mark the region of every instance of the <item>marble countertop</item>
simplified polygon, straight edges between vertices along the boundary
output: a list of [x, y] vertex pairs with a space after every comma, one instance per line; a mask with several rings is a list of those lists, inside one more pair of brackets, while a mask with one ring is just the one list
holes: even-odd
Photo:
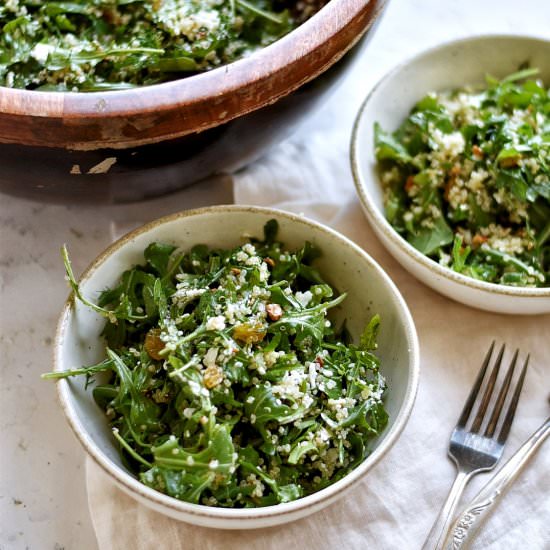
[[[140, 223], [173, 211], [206, 204], [233, 202], [230, 178], [220, 178], [171, 196], [138, 204], [102, 207], [63, 206], [36, 203], [2, 195], [0, 204], [0, 428], [3, 437], [0, 453], [0, 549], [97, 549], [88, 509], [84, 473], [84, 452], [69, 430], [57, 401], [54, 385], [41, 380], [39, 375], [52, 367], [52, 343], [57, 317], [68, 292], [59, 253], [60, 244], [68, 243], [76, 272], [80, 272], [115, 236]], [[365, 73], [364, 92], [391, 67], [419, 50], [449, 39], [487, 32], [520, 33], [550, 37], [550, 5], [548, 0], [526, 0], [520, 4], [507, 0], [486, 0], [482, 2], [470, 0], [392, 0], [385, 16], [356, 69]], [[292, 139], [298, 141], [307, 139], [308, 128], [325, 126], [329, 129], [327, 113], [340, 112], [342, 125], [350, 125], [356, 104], [341, 109], [346, 83], [318, 115], [312, 118]]]

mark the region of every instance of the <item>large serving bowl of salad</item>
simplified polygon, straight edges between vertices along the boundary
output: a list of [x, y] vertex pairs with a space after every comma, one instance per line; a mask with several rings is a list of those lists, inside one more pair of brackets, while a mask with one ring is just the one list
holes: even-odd
[[513, 36], [481, 36], [442, 45], [419, 55], [396, 68], [380, 81], [364, 102], [356, 119], [351, 146], [351, 160], [357, 190], [364, 210], [377, 235], [400, 263], [427, 285], [453, 299], [474, 307], [502, 313], [531, 314], [550, 312], [550, 68], [550, 42], [542, 39]]
[[0, 140], [0, 190], [41, 200], [120, 202], [139, 199], [173, 190], [213, 174], [231, 172], [258, 157], [271, 145], [289, 135], [301, 119], [319, 105], [347, 69], [359, 48], [352, 48], [366, 35], [386, 3], [382, 0], [237, 0], [233, 1], [179, 0], [138, 1], [102, 0], [70, 2], [15, 0], [0, 5]]
[[73, 291], [61, 315], [56, 338], [54, 371], [44, 376], [57, 380], [59, 397], [71, 427], [89, 455], [122, 490], [149, 507], [180, 520], [210, 527], [236, 529], [265, 527], [294, 520], [327, 506], [356, 486], [397, 440], [410, 414], [418, 384], [419, 350], [413, 320], [398, 290], [384, 272], [364, 251], [332, 229], [299, 216], [266, 208], [224, 206], [180, 213], [151, 223], [123, 237], [99, 256], [76, 282], [67, 250], [63, 250], [66, 272]]

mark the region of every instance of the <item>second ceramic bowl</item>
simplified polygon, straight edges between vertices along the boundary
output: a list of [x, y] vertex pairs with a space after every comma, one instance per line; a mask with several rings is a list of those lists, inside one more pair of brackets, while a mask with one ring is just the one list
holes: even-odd
[[483, 84], [486, 74], [501, 78], [512, 73], [525, 63], [540, 69], [540, 76], [547, 86], [550, 82], [550, 41], [534, 38], [501, 35], [476, 37], [444, 44], [421, 54], [397, 67], [381, 80], [365, 100], [358, 114], [353, 131], [351, 147], [351, 162], [356, 186], [363, 208], [372, 227], [388, 250], [404, 267], [425, 284], [453, 299], [470, 306], [494, 312], [514, 314], [537, 314], [550, 312], [550, 288], [520, 288], [488, 283], [472, 279], [444, 267], [422, 254], [397, 233], [385, 218], [382, 190], [376, 168], [374, 149], [374, 124], [378, 121], [383, 129], [393, 131], [397, 129], [417, 102], [429, 92], [449, 90], [467, 85]]
[[[327, 280], [339, 290], [348, 292], [348, 298], [335, 315], [339, 323], [345, 318], [348, 330], [357, 340], [366, 323], [374, 313], [378, 313], [382, 320], [377, 352], [389, 387], [386, 405], [390, 420], [382, 435], [371, 442], [372, 453], [356, 468], [339, 481], [313, 494], [292, 502], [254, 509], [225, 509], [183, 502], [156, 491], [140, 483], [123, 465], [105, 415], [95, 403], [83, 377], [59, 380], [58, 389], [61, 402], [72, 429], [90, 456], [120, 488], [142, 503], [166, 515], [198, 525], [220, 528], [239, 529], [264, 527], [284, 523], [303, 517], [328, 505], [356, 485], [387, 452], [404, 428], [413, 404], [418, 380], [419, 359], [418, 342], [412, 318], [398, 290], [379, 266], [362, 250], [346, 238], [327, 227], [295, 215], [277, 210], [251, 207], [227, 206], [184, 212], [158, 220], [132, 232], [111, 246], [90, 265], [79, 282], [84, 296], [97, 296], [98, 292], [113, 285], [119, 279], [122, 272], [143, 260], [143, 250], [153, 241], [173, 243], [187, 249], [198, 243], [224, 248], [234, 247], [245, 242], [244, 235], [261, 235], [265, 223], [274, 217], [279, 223], [278, 238], [291, 250], [300, 248], [306, 240], [320, 247], [324, 255], [315, 262]], [[64, 309], [59, 323], [55, 346], [55, 371], [100, 361], [105, 355], [105, 344], [101, 336], [104, 319], [84, 305], [70, 300]]]

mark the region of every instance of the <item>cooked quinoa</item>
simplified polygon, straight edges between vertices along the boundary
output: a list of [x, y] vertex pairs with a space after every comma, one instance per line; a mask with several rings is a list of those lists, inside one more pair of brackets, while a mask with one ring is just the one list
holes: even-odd
[[403, 124], [391, 135], [375, 125], [375, 151], [384, 190], [385, 214], [392, 226], [417, 249], [442, 265], [473, 278], [499, 284], [536, 287], [550, 285], [550, 95], [542, 82], [533, 78], [538, 71], [527, 68], [500, 81], [488, 77], [486, 88], [467, 88], [428, 95], [417, 104]]

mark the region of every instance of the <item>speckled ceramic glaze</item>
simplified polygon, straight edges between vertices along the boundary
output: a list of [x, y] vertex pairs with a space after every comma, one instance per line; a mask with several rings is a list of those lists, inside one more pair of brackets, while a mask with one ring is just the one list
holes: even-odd
[[[201, 243], [218, 247], [233, 247], [245, 242], [244, 235], [262, 235], [263, 226], [269, 219], [276, 218], [280, 226], [279, 237], [289, 249], [297, 249], [307, 240], [319, 246], [324, 252], [317, 265], [328, 281], [338, 289], [349, 293], [348, 298], [335, 314], [339, 321], [346, 319], [348, 328], [356, 338], [373, 313], [380, 313], [382, 320], [378, 353], [389, 388], [386, 404], [390, 420], [384, 433], [371, 443], [372, 453], [361, 465], [337, 483], [316, 493], [293, 502], [255, 509], [222, 509], [182, 502], [142, 485], [122, 465], [106, 418], [84, 386], [84, 377], [58, 381], [60, 400], [71, 427], [90, 456], [122, 490], [149, 507], [174, 518], [199, 525], [217, 528], [237, 529], [266, 527], [295, 520], [319, 510], [341, 497], [364, 477], [391, 447], [405, 426], [413, 405], [418, 381], [419, 351], [416, 331], [408, 309], [395, 285], [376, 263], [361, 249], [341, 235], [325, 226], [282, 211], [254, 207], [226, 206], [190, 211], [160, 219], [130, 233], [115, 243], [96, 259], [82, 276], [80, 283], [84, 295], [94, 297], [100, 291], [114, 284], [124, 270], [142, 261], [143, 250], [153, 241], [169, 242], [185, 248]], [[90, 364], [104, 357], [104, 344], [100, 335], [105, 320], [81, 304], [69, 300], [61, 314], [55, 345], [55, 371], [64, 370], [79, 365]]]
[[365, 100], [356, 119], [351, 142], [351, 161], [356, 187], [367, 218], [380, 239], [394, 257], [419, 280], [446, 296], [470, 306], [499, 313], [518, 314], [537, 314], [550, 312], [550, 288], [518, 288], [477, 281], [442, 266], [419, 252], [395, 231], [384, 216], [382, 189], [376, 169], [374, 150], [374, 123], [379, 122], [384, 129], [392, 131], [398, 128], [418, 100], [431, 91], [443, 91], [468, 85], [482, 84], [487, 73], [500, 78], [512, 73], [524, 62], [541, 69], [540, 75], [548, 87], [550, 83], [550, 41], [540, 39], [500, 35], [476, 37], [449, 43], [430, 50], [400, 65], [383, 78]]

